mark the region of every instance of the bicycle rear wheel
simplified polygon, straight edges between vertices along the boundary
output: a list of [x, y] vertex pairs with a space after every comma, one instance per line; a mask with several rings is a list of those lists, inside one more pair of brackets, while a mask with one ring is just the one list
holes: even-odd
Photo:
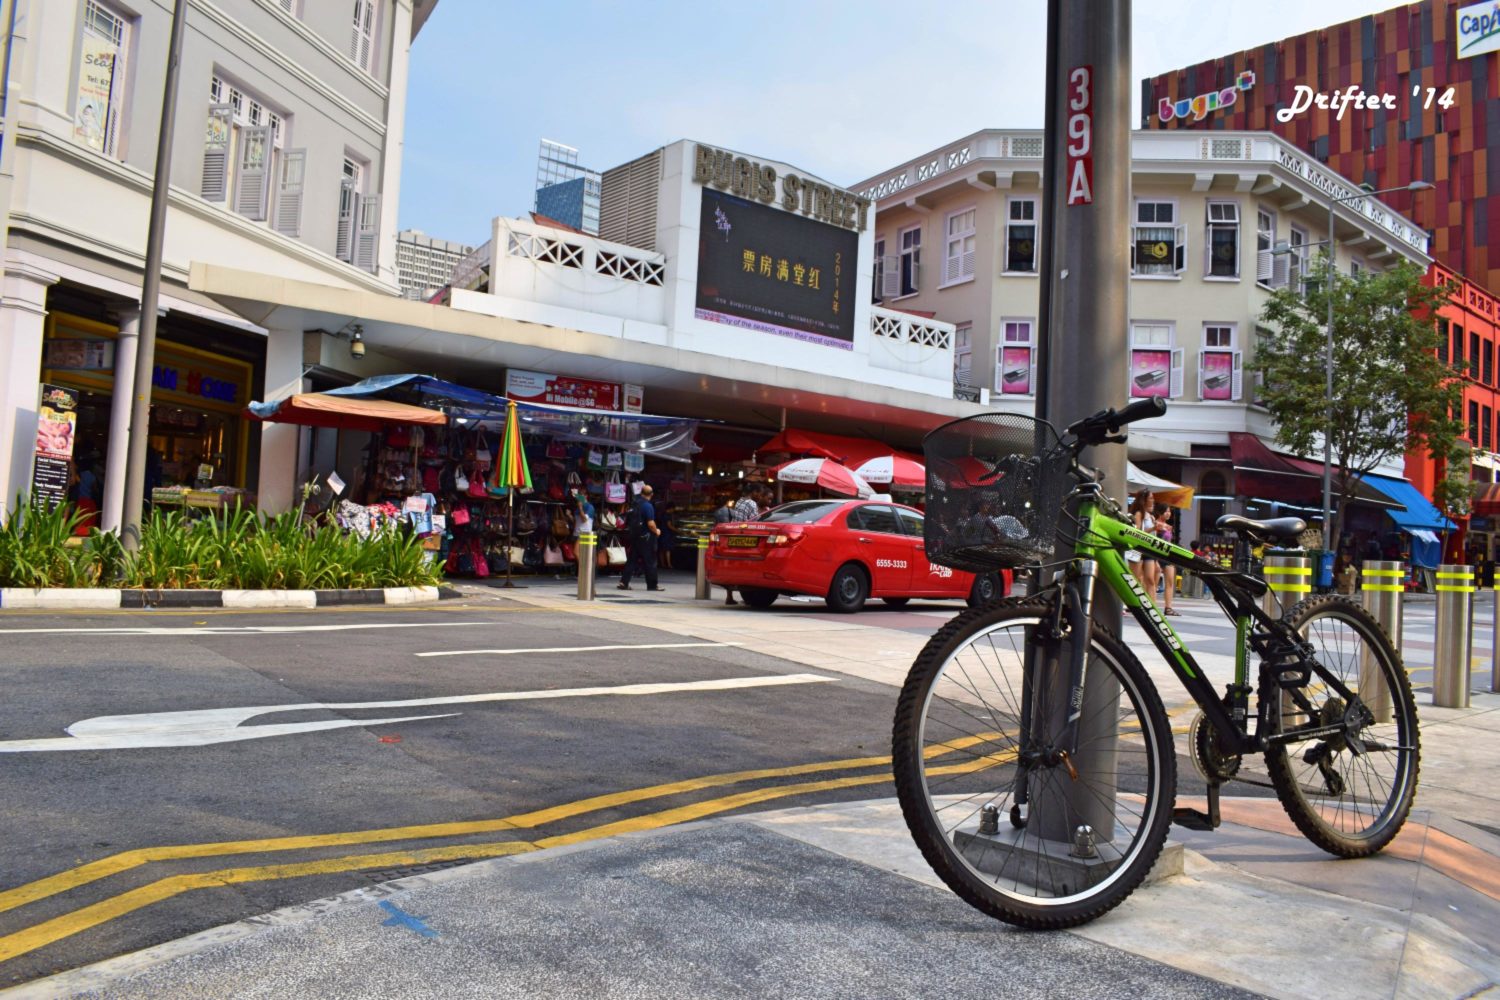
[[[1401, 658], [1377, 621], [1361, 607], [1344, 597], [1329, 595], [1306, 599], [1287, 612], [1287, 619], [1314, 648], [1316, 661], [1363, 702], [1369, 713], [1336, 736], [1271, 745], [1265, 756], [1269, 773], [1287, 815], [1311, 842], [1338, 857], [1353, 858], [1376, 854], [1397, 834], [1409, 814], [1418, 780], [1420, 751], [1415, 699]], [[1282, 692], [1274, 677], [1263, 676], [1260, 698], [1271, 706], [1268, 717], [1272, 734], [1312, 725], [1328, 726], [1350, 716], [1346, 701], [1315, 674], [1305, 687]]]
[[1049, 616], [1045, 600], [1034, 600], [965, 612], [935, 634], [914, 663], [899, 698], [893, 734], [893, 761], [898, 795], [909, 829], [930, 866], [956, 894], [985, 913], [1019, 926], [1041, 929], [1069, 927], [1092, 920], [1121, 902], [1143, 879], [1158, 856], [1166, 836], [1175, 790], [1175, 758], [1169, 725], [1159, 697], [1138, 660], [1114, 635], [1096, 624], [1091, 639], [1078, 748], [1067, 760], [1058, 759], [1060, 733], [1068, 713], [1066, 692], [1057, 690], [1056, 670], [1036, 670], [1035, 684], [1027, 685], [1026, 654], [1036, 627]]

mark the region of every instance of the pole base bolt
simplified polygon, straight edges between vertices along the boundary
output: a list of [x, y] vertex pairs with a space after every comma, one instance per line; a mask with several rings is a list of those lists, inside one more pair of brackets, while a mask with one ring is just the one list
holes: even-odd
[[998, 835], [999, 829], [999, 809], [993, 804], [987, 804], [981, 808], [978, 834], [992, 836]]
[[1093, 828], [1087, 824], [1081, 824], [1075, 828], [1070, 855], [1077, 858], [1094, 858], [1098, 856], [1095, 844], [1095, 837]]

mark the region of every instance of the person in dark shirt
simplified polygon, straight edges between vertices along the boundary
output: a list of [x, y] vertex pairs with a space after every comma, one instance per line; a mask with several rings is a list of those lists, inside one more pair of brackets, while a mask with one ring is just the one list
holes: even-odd
[[[653, 488], [648, 484], [644, 484], [628, 519], [629, 532], [631, 536], [628, 540], [634, 555], [639, 560], [644, 572], [648, 591], [659, 591], [665, 589], [658, 585], [657, 563], [658, 543], [661, 533], [652, 499]], [[627, 560], [617, 589], [628, 590], [634, 569], [634, 560]]]

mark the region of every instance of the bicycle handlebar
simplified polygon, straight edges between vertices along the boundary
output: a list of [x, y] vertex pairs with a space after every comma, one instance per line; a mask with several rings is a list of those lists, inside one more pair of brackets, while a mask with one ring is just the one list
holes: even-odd
[[1130, 423], [1163, 415], [1167, 409], [1166, 400], [1160, 397], [1148, 397], [1136, 400], [1119, 410], [1113, 409], [1102, 410], [1069, 426], [1065, 432], [1074, 435], [1079, 447], [1095, 445], [1111, 441], [1123, 442], [1124, 438], [1116, 436], [1121, 428]]

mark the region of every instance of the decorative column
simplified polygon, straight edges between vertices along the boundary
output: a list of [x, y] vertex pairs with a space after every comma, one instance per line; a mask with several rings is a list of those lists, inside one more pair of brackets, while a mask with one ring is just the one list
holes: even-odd
[[20, 493], [29, 493], [32, 462], [37, 432], [39, 392], [45, 323], [47, 290], [59, 277], [30, 265], [9, 261], [0, 287], [0, 488], [0, 512], [9, 511]]
[[138, 308], [123, 311], [119, 314], [114, 367], [114, 379], [101, 514], [101, 528], [105, 531], [119, 531], [122, 520], [135, 370], [141, 313]]
[[[261, 440], [257, 502], [260, 511], [275, 514], [291, 508], [295, 499], [301, 460], [301, 426], [265, 422], [259, 424]], [[262, 399], [269, 400], [305, 390], [303, 378], [303, 339], [301, 330], [271, 329], [267, 335], [266, 368]]]

